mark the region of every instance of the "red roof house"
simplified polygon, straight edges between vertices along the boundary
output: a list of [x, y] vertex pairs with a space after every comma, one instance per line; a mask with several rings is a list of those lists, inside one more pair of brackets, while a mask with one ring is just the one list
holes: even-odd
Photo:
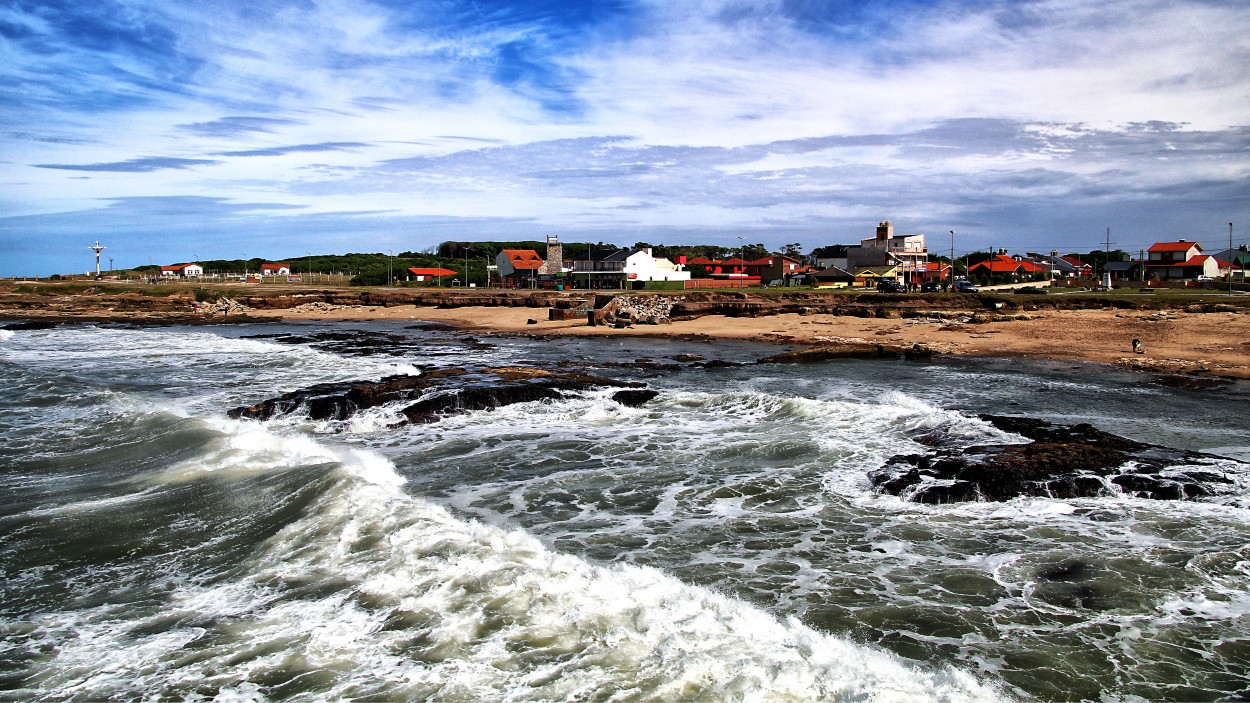
[[1191, 278], [1199, 275], [1218, 276], [1219, 264], [1213, 257], [1203, 255], [1201, 245], [1187, 240], [1179, 240], [1174, 242], [1160, 242], [1150, 246], [1146, 263], [1147, 275], [1164, 279], [1175, 278]]
[[408, 280], [414, 280], [421, 282], [431, 278], [437, 278], [458, 275], [456, 271], [440, 267], [429, 268], [409, 267], [407, 270], [409, 274]]
[[1029, 260], [1019, 260], [1007, 255], [999, 254], [992, 258], [977, 263], [969, 267], [969, 273], [976, 272], [996, 274], [1007, 274], [1022, 273], [1029, 274], [1048, 271], [1047, 267], [1039, 265]]

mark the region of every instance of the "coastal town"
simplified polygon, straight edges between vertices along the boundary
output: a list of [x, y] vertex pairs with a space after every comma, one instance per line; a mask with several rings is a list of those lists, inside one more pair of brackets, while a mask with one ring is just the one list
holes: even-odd
[[[955, 233], [951, 231], [949, 251], [933, 246], [924, 233], [898, 234], [889, 220], [878, 223], [874, 234], [855, 243], [820, 246], [804, 254], [796, 243], [773, 253], [760, 244], [728, 249], [717, 247], [581, 244], [566, 246], [555, 236], [546, 236], [544, 251], [511, 243], [443, 243], [432, 265], [395, 265], [395, 254], [376, 255], [375, 266], [386, 263], [385, 279], [376, 281], [355, 273], [314, 271], [311, 254], [306, 260], [217, 262], [214, 268], [197, 261], [137, 268], [122, 273], [100, 270], [98, 250], [95, 271], [85, 276], [101, 279], [141, 278], [150, 281], [234, 281], [253, 283], [386, 285], [523, 289], [665, 290], [708, 290], [759, 287], [803, 287], [819, 289], [874, 289], [886, 292], [975, 292], [981, 285], [999, 288], [1071, 287], [1108, 289], [1127, 286], [1191, 286], [1219, 282], [1244, 286], [1250, 262], [1250, 248], [1243, 245], [1210, 251], [1195, 241], [1182, 238], [1156, 242], [1136, 254], [1117, 250], [1065, 253], [1059, 251], [1011, 253], [1001, 247], [955, 255]], [[493, 257], [470, 253], [471, 249], [492, 251], [497, 244]], [[465, 252], [463, 258], [455, 255], [457, 246]]]

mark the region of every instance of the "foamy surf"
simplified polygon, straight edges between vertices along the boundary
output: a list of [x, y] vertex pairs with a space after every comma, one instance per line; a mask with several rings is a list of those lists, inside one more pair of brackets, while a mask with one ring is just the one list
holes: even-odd
[[[812, 630], [797, 621], [784, 622], [738, 600], [680, 582], [652, 568], [605, 567], [550, 550], [529, 535], [456, 518], [442, 508], [394, 490], [401, 480], [380, 456], [329, 449], [321, 455], [338, 457], [341, 478], [297, 519], [263, 545], [231, 579], [213, 585], [180, 584], [159, 611], [145, 617], [108, 606], [72, 613], [48, 613], [35, 619], [29, 645], [48, 649], [21, 696], [56, 698], [70, 692], [82, 698], [260, 697], [259, 685], [280, 697], [447, 700], [751, 700], [976, 701], [1001, 700], [1001, 692], [956, 669], [923, 670], [883, 652]], [[270, 462], [269, 447], [248, 429], [203, 467], [213, 473]], [[306, 450], [303, 440], [282, 439], [287, 449]]]

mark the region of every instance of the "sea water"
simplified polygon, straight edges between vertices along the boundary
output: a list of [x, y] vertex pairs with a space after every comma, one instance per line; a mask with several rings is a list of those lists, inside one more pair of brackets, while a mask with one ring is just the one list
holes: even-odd
[[[84, 326], [0, 333], [0, 700], [823, 701], [1218, 701], [1250, 696], [1250, 395], [1242, 385], [1193, 391], [1154, 384], [1149, 376], [1088, 365], [1014, 360], [941, 362], [859, 361], [651, 371], [614, 365], [639, 359], [670, 364], [681, 353], [746, 363], [776, 350], [750, 344], [637, 339], [484, 340], [398, 324], [139, 328]], [[1036, 498], [937, 506], [912, 504], [873, 491], [866, 475], [894, 455], [924, 450], [914, 439], [937, 430], [966, 446], [1012, 439], [975, 415], [986, 412], [1091, 424], [1132, 439], [1218, 454], [1215, 466], [1238, 482], [1232, 497], [1171, 503], [1117, 495], [1077, 500]], [[621, 407], [604, 390], [450, 417], [436, 424], [395, 427], [401, 406], [370, 409], [344, 421], [316, 422], [298, 414], [264, 422], [226, 419], [226, 410], [318, 383], [379, 378], [436, 366], [561, 365], [646, 382], [661, 395], [640, 408]], [[307, 337], [326, 330], [388, 333], [412, 341], [372, 355], [277, 337], [295, 331]]]

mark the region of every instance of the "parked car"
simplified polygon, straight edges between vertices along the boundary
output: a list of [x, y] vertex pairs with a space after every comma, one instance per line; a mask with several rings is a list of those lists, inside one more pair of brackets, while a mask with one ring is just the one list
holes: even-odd
[[877, 288], [879, 292], [888, 293], [901, 293], [905, 292], [905, 288], [901, 285], [891, 280], [882, 280], [878, 282]]
[[1050, 292], [1043, 288], [1032, 286], [1025, 286], [1014, 290], [1015, 294], [1047, 294]]
[[956, 280], [953, 285], [953, 291], [959, 293], [975, 293], [980, 291], [979, 287], [966, 280]]
[[921, 284], [921, 293], [935, 293], [939, 291], [939, 286], [936, 282], [930, 281], [926, 281]]
[[1193, 280], [1197, 282], [1208, 282], [1216, 280], [1210, 276], [1202, 275], [1197, 275]]

